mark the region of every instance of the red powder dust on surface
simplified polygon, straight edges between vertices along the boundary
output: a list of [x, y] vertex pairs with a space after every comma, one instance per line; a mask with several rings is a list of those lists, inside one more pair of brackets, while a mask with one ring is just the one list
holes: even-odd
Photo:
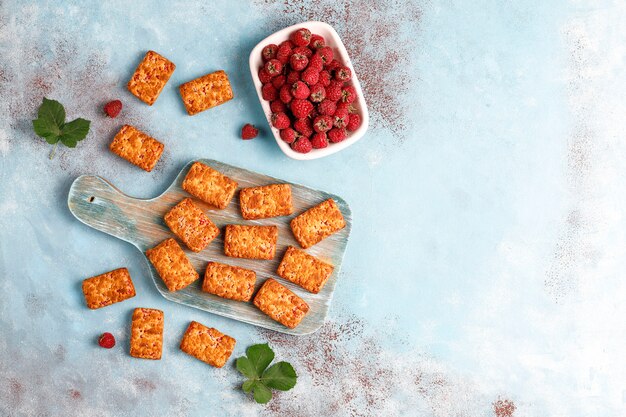
[[82, 395], [80, 391], [75, 389], [70, 389], [69, 391], [69, 395], [72, 400], [80, 400], [82, 399]]
[[492, 404], [495, 417], [512, 417], [516, 409], [515, 404], [511, 401], [507, 399], [498, 399]]
[[[339, 2], [332, 0], [323, 0], [311, 2], [303, 2], [295, 0], [257, 0], [257, 4], [268, 14], [273, 14], [278, 9], [278, 23], [285, 27], [298, 21], [313, 20], [327, 22], [337, 30], [347, 50], [364, 91], [366, 102], [371, 113], [373, 126], [387, 128], [402, 142], [407, 132], [409, 121], [404, 100], [407, 94], [418, 78], [414, 71], [409, 69], [419, 47], [417, 43], [422, 13], [422, 9], [411, 2], [403, 2], [372, 0], [350, 0]], [[408, 37], [401, 32], [407, 27], [413, 36]]]
[[154, 391], [157, 387], [155, 383], [148, 379], [144, 378], [136, 378], [133, 380], [133, 384], [140, 390], [146, 392]]
[[[433, 411], [434, 415], [440, 416], [451, 410], [458, 415], [468, 415], [471, 406], [466, 400], [474, 394], [465, 387], [462, 382], [451, 380], [430, 360], [411, 350], [400, 356], [384, 349], [380, 344], [381, 332], [368, 333], [365, 321], [353, 315], [334, 320], [327, 321], [318, 331], [311, 335], [297, 337], [266, 330], [258, 330], [261, 339], [266, 340], [275, 352], [277, 360], [288, 360], [294, 367], [298, 375], [298, 384], [295, 390], [287, 392], [275, 392], [273, 398], [267, 405], [263, 415], [272, 416], [296, 416], [303, 417], [335, 414], [366, 417], [398, 414], [403, 407], [426, 407]], [[408, 398], [412, 405], [407, 406], [400, 398]], [[459, 396], [452, 396], [450, 392], [458, 392]]]

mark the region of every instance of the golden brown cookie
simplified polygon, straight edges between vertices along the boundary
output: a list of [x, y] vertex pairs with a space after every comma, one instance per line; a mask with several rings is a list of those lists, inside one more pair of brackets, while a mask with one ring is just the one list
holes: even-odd
[[299, 297], [287, 288], [270, 277], [265, 282], [254, 298], [254, 304], [263, 312], [276, 321], [290, 328], [295, 328], [309, 311], [309, 306]]
[[127, 85], [128, 90], [134, 95], [149, 105], [151, 105], [155, 102], [162, 90], [174, 71], [176, 66], [170, 61], [157, 53], [153, 51], [148, 51], [141, 62], [136, 69], [135, 72]]
[[121, 268], [96, 276], [85, 279], [82, 284], [82, 288], [87, 305], [91, 309], [96, 309], [123, 301], [136, 295], [134, 286], [127, 268]]
[[308, 210], [294, 218], [291, 222], [291, 228], [296, 239], [303, 248], [307, 248], [319, 242], [329, 236], [345, 227], [345, 222], [341, 212], [334, 201], [335, 200], [329, 199]]
[[209, 328], [193, 320], [189, 325], [181, 341], [180, 347], [182, 351], [214, 367], [220, 368], [224, 365], [231, 355], [234, 349], [236, 343], [235, 339], [222, 333], [214, 328]]
[[161, 359], [162, 352], [164, 316], [162, 311], [154, 309], [142, 308], [136, 308], [133, 313], [131, 330], [130, 351], [131, 356], [139, 358], [156, 360]]

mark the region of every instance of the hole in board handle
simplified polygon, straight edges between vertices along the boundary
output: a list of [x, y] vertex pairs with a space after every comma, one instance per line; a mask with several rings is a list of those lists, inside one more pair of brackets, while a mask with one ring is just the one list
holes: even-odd
[[93, 196], [89, 197], [88, 201], [91, 203], [92, 202], [96, 199], [94, 198], [96, 197]]

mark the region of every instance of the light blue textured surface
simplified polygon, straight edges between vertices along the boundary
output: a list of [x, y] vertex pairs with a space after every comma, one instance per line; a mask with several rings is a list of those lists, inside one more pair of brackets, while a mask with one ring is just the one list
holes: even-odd
[[[626, 408], [626, 297], [625, 152], [626, 8], [620, 1], [495, 2], [433, 1], [406, 3], [391, 1], [258, 2], [212, 1], [0, 2], [0, 384], [0, 415], [5, 416], [317, 415], [534, 416], [621, 416]], [[188, 160], [211, 158], [341, 195], [353, 209], [353, 229], [326, 326], [317, 333], [297, 340], [166, 301], [152, 285], [144, 258], [132, 246], [88, 228], [73, 218], [65, 203], [70, 183], [81, 173], [104, 176], [129, 195], [149, 198], [165, 189]], [[320, 160], [299, 163], [284, 156], [270, 136], [247, 69], [248, 52], [263, 36], [285, 26], [310, 19], [328, 21], [344, 39], [364, 88], [374, 124], [366, 137], [346, 151]], [[300, 377], [295, 390], [280, 394], [267, 406], [258, 406], [237, 389], [242, 380], [230, 363], [218, 371], [182, 353], [177, 346], [190, 319], [215, 327], [237, 338], [236, 358], [252, 343], [269, 341], [280, 358], [294, 363]], [[69, 118], [84, 117], [92, 120], [92, 132], [75, 150], [60, 148], [54, 160], [47, 160], [50, 147], [32, 133], [31, 122], [44, 95], [63, 102]], [[148, 174], [114, 156], [105, 148], [122, 123], [134, 124], [164, 142], [167, 148], [156, 170]], [[186, 116], [176, 86], [217, 68], [226, 70], [233, 84], [235, 100], [194, 117]], [[134, 360], [127, 355], [130, 314], [135, 306], [160, 308], [165, 311], [165, 343], [162, 361]], [[147, 49], [155, 49], [177, 64], [177, 70], [153, 107], [146, 106], [126, 91], [125, 84]], [[81, 279], [127, 265], [136, 284], [136, 298], [96, 311], [86, 309], [80, 289]], [[247, 121], [265, 128], [266, 132], [252, 142], [238, 139], [238, 130]], [[114, 121], [102, 116], [102, 104], [118, 97], [126, 107]], [[104, 331], [114, 332], [119, 344], [112, 350], [99, 349], [95, 338]]]

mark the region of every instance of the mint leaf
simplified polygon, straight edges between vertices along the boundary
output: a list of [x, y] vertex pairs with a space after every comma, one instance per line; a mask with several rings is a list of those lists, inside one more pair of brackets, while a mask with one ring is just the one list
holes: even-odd
[[264, 404], [270, 401], [272, 397], [272, 391], [263, 384], [259, 382], [255, 382], [252, 388], [254, 392], [253, 391], [254, 398], [257, 403]]
[[44, 97], [43, 102], [38, 111], [38, 119], [42, 120], [46, 120], [52, 125], [56, 126], [60, 128], [65, 121], [66, 114], [63, 105], [59, 102], [55, 100], [50, 100]]
[[82, 118], [78, 118], [68, 123], [65, 123], [65, 110], [62, 104], [55, 100], [50, 100], [45, 97], [38, 111], [38, 119], [33, 120], [33, 128], [36, 134], [44, 139], [50, 144], [56, 145], [50, 155], [50, 159], [52, 159], [57, 145], [59, 141], [69, 148], [75, 148], [78, 142], [84, 139], [88, 133], [90, 126], [90, 121]]
[[250, 379], [248, 380], [247, 380], [243, 383], [242, 388], [245, 393], [250, 393], [250, 392], [254, 386], [254, 384], [257, 382], [254, 380]]
[[59, 141], [58, 137], [60, 134], [60, 130], [58, 126], [46, 119], [37, 119], [33, 121], [33, 127], [36, 134], [41, 137], [45, 139], [48, 143], [53, 144]]
[[236, 369], [243, 375], [248, 378], [242, 385], [242, 390], [246, 393], [253, 392], [254, 399], [258, 403], [264, 404], [270, 401], [272, 397], [272, 393], [271, 389], [276, 389], [286, 391], [294, 387], [297, 380], [297, 376], [295, 371], [289, 363], [282, 361], [275, 364], [268, 368], [275, 356], [273, 351], [266, 342], [265, 344], [251, 345], [246, 351], [246, 356], [239, 357], [236, 361]]
[[256, 371], [256, 375], [260, 376], [267, 367], [271, 363], [274, 358], [274, 353], [267, 343], [263, 344], [259, 344], [250, 346], [246, 351], [246, 354], [254, 367]]
[[63, 125], [61, 129], [61, 133], [60, 138], [61, 142], [65, 145], [72, 148], [76, 146], [77, 142], [85, 138], [89, 130], [90, 125], [90, 121], [80, 118], [78, 118], [68, 123]]
[[282, 361], [273, 365], [263, 372], [261, 379], [260, 379], [266, 386], [283, 391], [289, 390], [295, 386], [297, 378], [297, 376], [291, 364]]
[[246, 357], [241, 357], [236, 360], [236, 367], [239, 372], [245, 376], [252, 379], [257, 379], [259, 375], [251, 361]]

